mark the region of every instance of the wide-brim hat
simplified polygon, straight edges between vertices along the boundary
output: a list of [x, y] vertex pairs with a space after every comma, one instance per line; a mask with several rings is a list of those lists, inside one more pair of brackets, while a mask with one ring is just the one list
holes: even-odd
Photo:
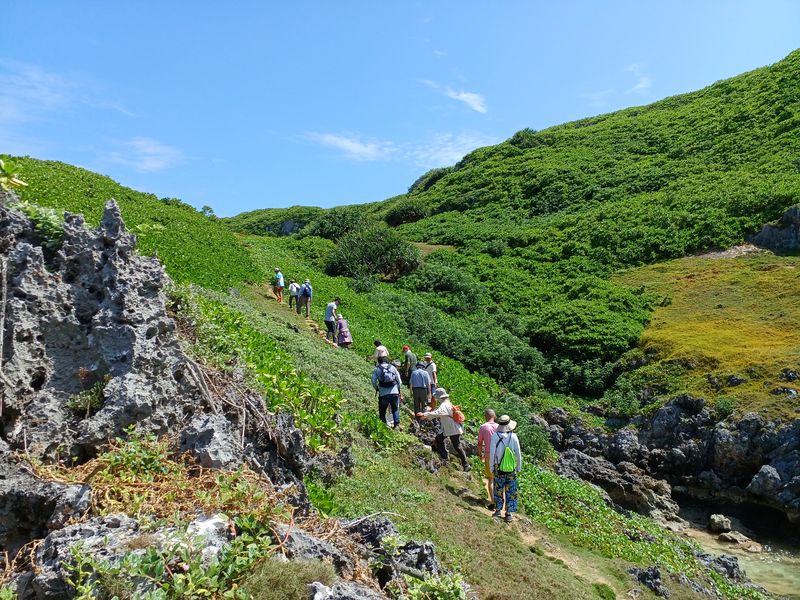
[[446, 391], [445, 388], [436, 388], [433, 393], [433, 396], [438, 400], [442, 400], [449, 399], [449, 395]]
[[497, 431], [500, 432], [509, 432], [514, 430], [517, 426], [517, 422], [512, 420], [508, 415], [503, 415], [494, 421], [498, 424]]
[[310, 280], [309, 279], [305, 279], [304, 282], [305, 283], [310, 283]]
[[424, 358], [432, 358], [432, 354], [430, 353], [426, 353], [424, 356]]

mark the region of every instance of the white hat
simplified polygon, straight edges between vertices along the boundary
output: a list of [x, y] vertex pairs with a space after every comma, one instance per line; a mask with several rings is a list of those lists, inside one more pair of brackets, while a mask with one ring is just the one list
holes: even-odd
[[445, 388], [436, 388], [433, 393], [433, 396], [438, 400], [442, 400], [449, 399], [449, 395], [446, 391]]

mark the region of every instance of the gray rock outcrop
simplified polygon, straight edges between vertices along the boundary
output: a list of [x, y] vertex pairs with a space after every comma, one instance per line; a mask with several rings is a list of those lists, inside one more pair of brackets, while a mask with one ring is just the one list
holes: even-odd
[[800, 206], [796, 206], [787, 210], [777, 223], [764, 225], [761, 231], [750, 238], [750, 240], [754, 245], [770, 249], [776, 252], [794, 252], [800, 250]]
[[[704, 499], [754, 503], [780, 510], [794, 523], [800, 523], [800, 421], [784, 424], [768, 421], [756, 414], [748, 413], [736, 422], [716, 421], [702, 399], [685, 395], [676, 397], [654, 412], [650, 418], [640, 417], [633, 422], [636, 427], [626, 427], [615, 432], [586, 427], [580, 419], [570, 419], [562, 409], [553, 409], [544, 414], [553, 446], [561, 453], [574, 449], [590, 457], [601, 458], [613, 464], [615, 469], [622, 464], [634, 464], [645, 476], [666, 481], [687, 494]], [[630, 468], [627, 475], [636, 478], [642, 475]], [[602, 486], [602, 479], [594, 475], [595, 483]], [[610, 479], [610, 488], [618, 487], [614, 479]], [[584, 469], [589, 480], [593, 475]]]
[[712, 533], [725, 533], [731, 531], [731, 520], [727, 517], [723, 515], [719, 514], [711, 514], [709, 520], [709, 528]]

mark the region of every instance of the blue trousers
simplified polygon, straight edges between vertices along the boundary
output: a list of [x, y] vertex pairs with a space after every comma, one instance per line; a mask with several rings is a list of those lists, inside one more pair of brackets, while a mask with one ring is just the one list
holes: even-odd
[[494, 473], [494, 492], [495, 512], [501, 512], [505, 500], [506, 514], [517, 512], [517, 492], [518, 488], [516, 472], [508, 473], [503, 473], [496, 469]]
[[386, 422], [386, 412], [388, 407], [391, 406], [392, 414], [394, 422], [394, 426], [398, 427], [400, 423], [399, 406], [399, 394], [387, 394], [379, 397], [379, 417], [382, 422]]

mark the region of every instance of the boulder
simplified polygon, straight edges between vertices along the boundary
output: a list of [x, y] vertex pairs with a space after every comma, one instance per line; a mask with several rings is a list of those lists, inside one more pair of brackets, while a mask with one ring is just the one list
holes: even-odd
[[636, 567], [629, 568], [628, 573], [638, 582], [651, 590], [655, 594], [660, 597], [669, 598], [670, 594], [669, 590], [663, 585], [661, 578], [661, 573], [659, 568], [655, 566], [651, 566], [646, 569], [640, 569]]
[[787, 210], [777, 222], [764, 225], [760, 231], [748, 240], [755, 245], [772, 250], [776, 252], [791, 252], [800, 250], [800, 206], [795, 206]]
[[13, 557], [21, 547], [33, 540], [45, 537], [50, 531], [63, 527], [71, 517], [81, 515], [88, 510], [91, 499], [91, 490], [89, 486], [77, 484], [71, 485], [40, 480], [25, 461], [8, 452], [0, 452], [0, 551], [6, 551]]
[[371, 589], [359, 584], [351, 582], [339, 582], [330, 587], [318, 582], [314, 582], [309, 587], [309, 600], [381, 600], [387, 597]]
[[744, 545], [753, 541], [748, 537], [742, 533], [734, 530], [730, 530], [730, 531], [722, 533], [718, 536], [718, 540], [735, 544]]
[[347, 577], [352, 575], [354, 568], [352, 560], [336, 547], [325, 541], [321, 540], [297, 527], [282, 524], [275, 527], [276, 543], [282, 543], [287, 557], [292, 560], [316, 560], [330, 562], [340, 575]]
[[709, 528], [711, 532], [716, 533], [725, 533], [731, 531], [731, 522], [729, 518], [723, 515], [719, 514], [711, 514], [709, 521]]
[[181, 432], [180, 445], [180, 451], [188, 452], [204, 467], [209, 468], [234, 470], [242, 465], [243, 450], [241, 446], [239, 433], [233, 429], [232, 425], [226, 417], [220, 414], [198, 414], [193, 417], [186, 428]]

